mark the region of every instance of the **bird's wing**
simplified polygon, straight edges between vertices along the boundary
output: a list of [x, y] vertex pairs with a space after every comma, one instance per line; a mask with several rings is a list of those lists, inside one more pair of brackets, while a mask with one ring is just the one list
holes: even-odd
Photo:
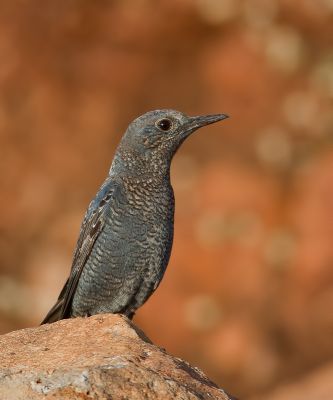
[[66, 282], [62, 290], [56, 303], [49, 312], [42, 322], [42, 324], [56, 321], [68, 317], [73, 297], [80, 277], [85, 264], [92, 250], [94, 244], [100, 233], [103, 229], [105, 221], [104, 216], [105, 210], [109, 204], [112, 198], [117, 185], [109, 176], [102, 186], [95, 198], [91, 201], [84, 218], [81, 228], [79, 237], [74, 255], [70, 276]]

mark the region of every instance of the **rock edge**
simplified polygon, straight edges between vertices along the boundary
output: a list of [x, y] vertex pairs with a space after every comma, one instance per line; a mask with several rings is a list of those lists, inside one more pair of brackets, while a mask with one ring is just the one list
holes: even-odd
[[180, 359], [172, 356], [151, 343], [144, 333], [125, 317], [111, 314], [104, 314], [90, 317], [64, 320], [51, 324], [12, 332], [0, 337], [0, 400], [67, 399], [150, 399], [182, 399], [233, 400], [226, 393], [206, 377], [203, 372]]

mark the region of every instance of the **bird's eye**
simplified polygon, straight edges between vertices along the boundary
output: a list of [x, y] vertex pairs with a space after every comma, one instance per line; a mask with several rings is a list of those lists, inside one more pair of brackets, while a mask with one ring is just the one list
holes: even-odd
[[156, 122], [157, 127], [163, 131], [169, 131], [171, 129], [172, 125], [172, 121], [168, 119], [165, 118], [160, 120]]

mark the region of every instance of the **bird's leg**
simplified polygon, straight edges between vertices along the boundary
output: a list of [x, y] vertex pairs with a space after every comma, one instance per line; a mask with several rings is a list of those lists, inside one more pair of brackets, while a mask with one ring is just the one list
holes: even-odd
[[131, 311], [131, 312], [125, 314], [131, 321], [135, 315], [135, 311]]

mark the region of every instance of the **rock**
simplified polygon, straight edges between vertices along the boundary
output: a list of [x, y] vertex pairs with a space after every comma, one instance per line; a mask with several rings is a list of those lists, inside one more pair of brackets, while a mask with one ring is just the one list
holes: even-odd
[[151, 343], [147, 337], [125, 317], [109, 314], [104, 314], [86, 318], [80, 318], [64, 320], [51, 324], [12, 332], [0, 337], [0, 400], [69, 399], [131, 399], [188, 399], [231, 400], [229, 396], [206, 377], [203, 372], [180, 359], [173, 357]]

